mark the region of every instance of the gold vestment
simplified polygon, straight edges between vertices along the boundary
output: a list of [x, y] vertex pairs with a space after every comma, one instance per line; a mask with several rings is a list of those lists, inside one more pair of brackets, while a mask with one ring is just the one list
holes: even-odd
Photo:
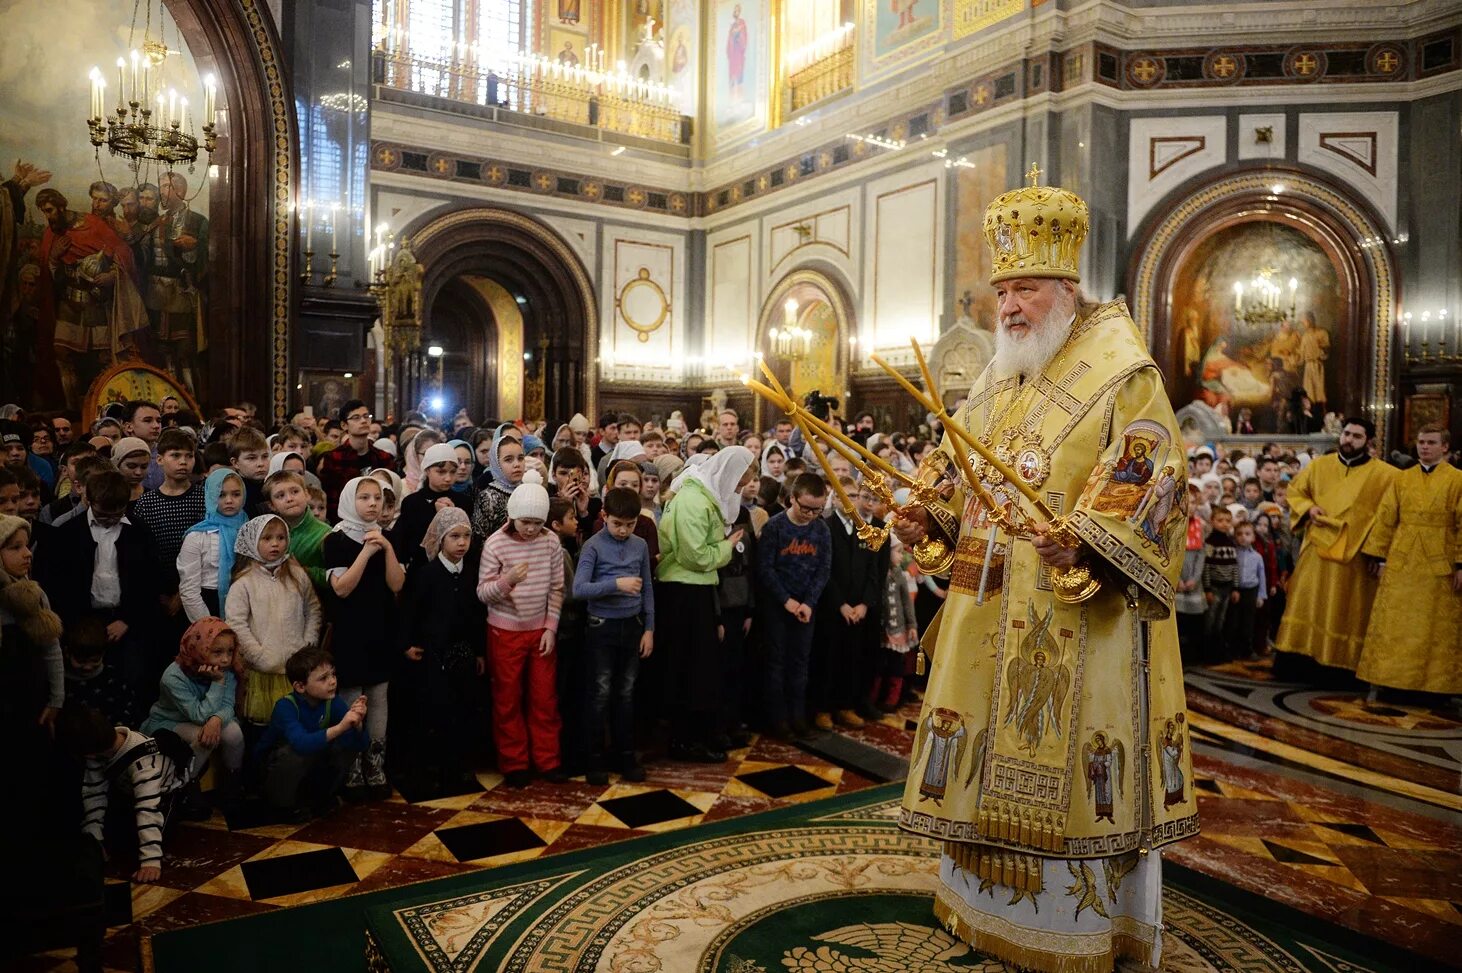
[[1367, 682], [1391, 688], [1451, 694], [1462, 693], [1462, 596], [1451, 590], [1455, 566], [1462, 563], [1462, 472], [1443, 461], [1428, 474], [1418, 465], [1400, 473], [1383, 496], [1373, 528], [1362, 549], [1364, 554], [1387, 560], [1373, 606], [1356, 675]]
[[[954, 420], [988, 443], [1059, 513], [1066, 513], [1103, 585], [1096, 596], [1078, 605], [1059, 602], [1032, 543], [991, 526], [989, 512], [960, 479], [947, 435], [935, 457], [949, 501], [930, 506], [931, 533], [953, 550], [948, 598], [923, 643], [932, 647], [933, 663], [900, 818], [903, 828], [946, 841], [947, 854], [965, 870], [1020, 891], [1041, 893], [1043, 860], [1126, 859], [1198, 832], [1182, 676], [1172, 604], [1183, 555], [1187, 519], [1185, 450], [1160, 375], [1122, 302], [1110, 302], [1078, 316], [1067, 344], [1029, 389], [987, 367]], [[1048, 969], [1062, 950], [1006, 941], [1001, 956]], [[1024, 501], [975, 455], [970, 459], [998, 500]], [[954, 899], [935, 907], [975, 922]], [[1110, 968], [1111, 954], [1091, 957], [1090, 969]], [[1118, 944], [1116, 952], [1141, 956], [1145, 943], [1129, 949]]]
[[1397, 470], [1375, 459], [1347, 467], [1335, 453], [1315, 458], [1292, 482], [1288, 493], [1292, 526], [1296, 529], [1316, 505], [1324, 512], [1324, 519], [1308, 523], [1296, 567], [1287, 590], [1287, 602], [1276, 645], [1279, 650], [1308, 656], [1322, 664], [1354, 671], [1360, 659], [1368, 620], [1378, 583], [1369, 573], [1360, 551], [1373, 527], [1378, 506]]

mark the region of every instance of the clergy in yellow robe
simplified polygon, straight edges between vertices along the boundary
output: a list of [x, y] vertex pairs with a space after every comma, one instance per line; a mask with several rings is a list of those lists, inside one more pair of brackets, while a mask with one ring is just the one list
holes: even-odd
[[[1108, 973], [1125, 956], [1155, 967], [1160, 963], [1160, 855], [1153, 850], [1198, 832], [1188, 730], [1173, 605], [1186, 531], [1185, 451], [1160, 374], [1122, 302], [1092, 305], [1074, 288], [1077, 252], [1086, 228], [1086, 205], [1066, 190], [1032, 186], [997, 198], [986, 217], [1000, 311], [996, 354], [953, 421], [984, 441], [1057, 512], [1065, 514], [1081, 545], [1065, 553], [1045, 538], [1001, 527], [960, 472], [949, 436], [919, 471], [945, 498], [901, 519], [896, 528], [905, 542], [919, 542], [923, 567], [950, 575], [949, 597], [922, 642], [934, 658], [900, 816], [902, 827], [945, 843], [934, 909], [942, 922], [963, 940], [1011, 964], [1056, 973]], [[1097, 595], [1077, 604], [1058, 599], [1051, 572], [1074, 557], [1102, 581]], [[1027, 504], [1000, 474], [973, 454], [976, 470], [998, 508]]]
[[1291, 483], [1288, 494], [1293, 529], [1305, 529], [1300, 554], [1287, 591], [1287, 604], [1275, 646], [1281, 651], [1307, 656], [1324, 665], [1354, 671], [1360, 659], [1368, 621], [1378, 583], [1359, 554], [1373, 526], [1378, 505], [1398, 470], [1370, 456], [1366, 448], [1375, 428], [1366, 418], [1347, 418], [1342, 428], [1338, 452], [1314, 459]]
[[1420, 429], [1417, 439], [1418, 464], [1399, 474], [1383, 496], [1374, 527], [1362, 548], [1364, 554], [1384, 566], [1357, 672], [1359, 678], [1382, 687], [1450, 694], [1462, 694], [1462, 473], [1444, 460], [1450, 437], [1444, 428], [1437, 426]]

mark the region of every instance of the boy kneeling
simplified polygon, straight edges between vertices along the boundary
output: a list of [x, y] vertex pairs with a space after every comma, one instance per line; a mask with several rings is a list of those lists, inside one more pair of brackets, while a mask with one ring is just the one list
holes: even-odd
[[263, 795], [270, 806], [298, 817], [324, 814], [334, 808], [352, 762], [368, 747], [369, 739], [363, 728], [367, 702], [363, 695], [348, 704], [336, 695], [337, 679], [331, 655], [320, 647], [308, 645], [289, 656], [284, 669], [294, 691], [276, 701], [269, 724], [255, 749], [260, 762]]

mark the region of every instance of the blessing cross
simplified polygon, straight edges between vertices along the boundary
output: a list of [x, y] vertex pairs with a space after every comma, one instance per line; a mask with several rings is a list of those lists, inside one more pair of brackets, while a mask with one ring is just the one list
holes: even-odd
[[1033, 162], [1026, 176], [1031, 187], [1036, 187], [1039, 183], [1042, 171], [1037, 164]]

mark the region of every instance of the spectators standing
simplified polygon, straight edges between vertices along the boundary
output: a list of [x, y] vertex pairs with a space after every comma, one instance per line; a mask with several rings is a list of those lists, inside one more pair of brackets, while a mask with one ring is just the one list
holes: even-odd
[[1224, 625], [1229, 659], [1247, 659], [1253, 655], [1253, 648], [1256, 612], [1264, 606], [1267, 593], [1267, 581], [1263, 556], [1254, 548], [1255, 536], [1254, 524], [1245, 522], [1234, 526], [1234, 538], [1237, 574], [1234, 591], [1230, 598], [1231, 605]]
[[[122, 434], [127, 437], [134, 437], [142, 440], [147, 446], [150, 462], [143, 481], [143, 489], [154, 489], [162, 484], [164, 475], [156, 459], [156, 445], [162, 432], [161, 411], [157, 404], [143, 400], [133, 400], [125, 404], [122, 411]], [[119, 458], [113, 455], [114, 461]]]
[[1211, 515], [1211, 527], [1204, 543], [1201, 585], [1208, 608], [1205, 626], [1205, 635], [1210, 651], [1221, 658], [1225, 644], [1226, 618], [1232, 604], [1237, 603], [1239, 596], [1235, 589], [1238, 582], [1237, 554], [1234, 540], [1230, 532], [1233, 528], [1233, 515], [1227, 508], [1215, 507]]
[[[851, 517], [839, 507], [827, 521], [831, 556], [826, 586], [815, 602], [817, 606], [810, 685], [814, 722], [818, 729], [832, 730], [834, 717], [839, 724], [856, 728], [879, 715], [869, 704], [875, 658], [884, 634], [880, 619], [891, 557], [887, 544], [875, 551], [855, 535]], [[877, 498], [868, 487], [859, 488], [851, 476], [840, 480], [841, 487], [852, 496], [859, 516], [879, 529], [883, 524], [871, 512]]]
[[1175, 600], [1181, 650], [1186, 664], [1195, 664], [1205, 659], [1204, 640], [1208, 606], [1203, 585], [1205, 547], [1207, 527], [1199, 512], [1199, 491], [1193, 480], [1189, 482], [1190, 513], [1187, 525], [1184, 559]]
[[472, 509], [470, 493], [457, 489], [460, 469], [457, 449], [445, 443], [438, 443], [428, 448], [423, 458], [423, 482], [421, 488], [407, 495], [400, 505], [400, 514], [394, 527], [392, 539], [399, 559], [409, 564], [424, 555], [422, 543], [428, 527], [438, 512], [448, 506], [455, 506], [470, 514]]
[[204, 516], [186, 530], [175, 563], [182, 609], [191, 624], [209, 616], [221, 617], [234, 560], [234, 545], [238, 531], [248, 519], [242, 509], [245, 491], [242, 478], [229, 468], [211, 473], [203, 484]]
[[320, 597], [327, 593], [328, 586], [324, 561], [323, 544], [330, 531], [328, 524], [316, 516], [311, 506], [309, 489], [301, 475], [287, 470], [282, 470], [273, 474], [266, 480], [265, 489], [271, 512], [282, 518], [289, 529], [290, 554], [306, 573]]
[[805, 736], [810, 728], [805, 720], [809, 659], [813, 634], [814, 608], [829, 578], [831, 567], [831, 540], [823, 512], [829, 498], [826, 483], [814, 474], [800, 474], [791, 487], [791, 506], [783, 513], [769, 520], [758, 540], [758, 579], [765, 594], [761, 610], [764, 646], [765, 714], [771, 734], [784, 740], [791, 735]]
[[196, 453], [196, 441], [191, 434], [180, 429], [167, 429], [159, 436], [157, 460], [165, 476], [161, 485], [146, 492], [130, 506], [129, 515], [141, 521], [149, 530], [158, 560], [157, 573], [160, 602], [165, 619], [158, 637], [170, 640], [172, 635], [180, 636], [188, 624], [183, 610], [177, 561], [185, 534], [206, 515], [204, 490], [194, 483], [192, 476]]
[[755, 476], [752, 455], [741, 446], [731, 446], [684, 472], [676, 482], [676, 493], [664, 509], [659, 526], [661, 559], [655, 571], [659, 582], [660, 648], [665, 657], [665, 702], [671, 717], [670, 755], [675, 759], [719, 763], [727, 758], [723, 742], [727, 717], [720, 684], [726, 667], [716, 633], [716, 600], [717, 570], [727, 564], [745, 532], [732, 528], [740, 509], [740, 492], [748, 478]]
[[478, 598], [490, 606], [488, 646], [492, 675], [493, 725], [499, 766], [509, 787], [523, 787], [531, 780], [530, 766], [550, 779], [561, 778], [559, 736], [561, 728], [556, 696], [555, 637], [564, 591], [563, 549], [557, 537], [543, 530], [549, 514], [549, 498], [536, 472], [529, 472], [508, 500], [506, 514], [511, 521], [484, 541], [477, 583]]
[[396, 597], [405, 583], [405, 574], [394, 549], [377, 525], [383, 499], [381, 484], [367, 475], [346, 482], [337, 504], [338, 521], [322, 547], [333, 598], [328, 598], [338, 678], [345, 684], [344, 695], [351, 698], [364, 694], [368, 702], [367, 730], [371, 741], [357, 772], [353, 770], [346, 783], [347, 791], [359, 794], [364, 787], [378, 800], [390, 795], [385, 769], [389, 680], [397, 658]]
[[524, 471], [524, 453], [520, 440], [500, 429], [493, 439], [490, 465], [491, 481], [480, 489], [472, 515], [474, 533], [480, 538], [487, 538], [502, 528], [509, 518], [508, 509], [509, 499], [518, 485], [522, 482]]
[[264, 491], [264, 481], [268, 474], [270, 459], [267, 441], [259, 432], [251, 427], [243, 427], [228, 437], [228, 443], [230, 464], [242, 477], [246, 490], [245, 509], [252, 517], [267, 512], [267, 497]]
[[392, 456], [372, 445], [370, 431], [372, 416], [369, 408], [360, 399], [351, 399], [343, 405], [340, 413], [346, 435], [339, 446], [327, 452], [321, 457], [318, 470], [322, 488], [326, 496], [327, 510], [333, 512], [345, 483], [375, 467], [394, 467], [394, 461]]

